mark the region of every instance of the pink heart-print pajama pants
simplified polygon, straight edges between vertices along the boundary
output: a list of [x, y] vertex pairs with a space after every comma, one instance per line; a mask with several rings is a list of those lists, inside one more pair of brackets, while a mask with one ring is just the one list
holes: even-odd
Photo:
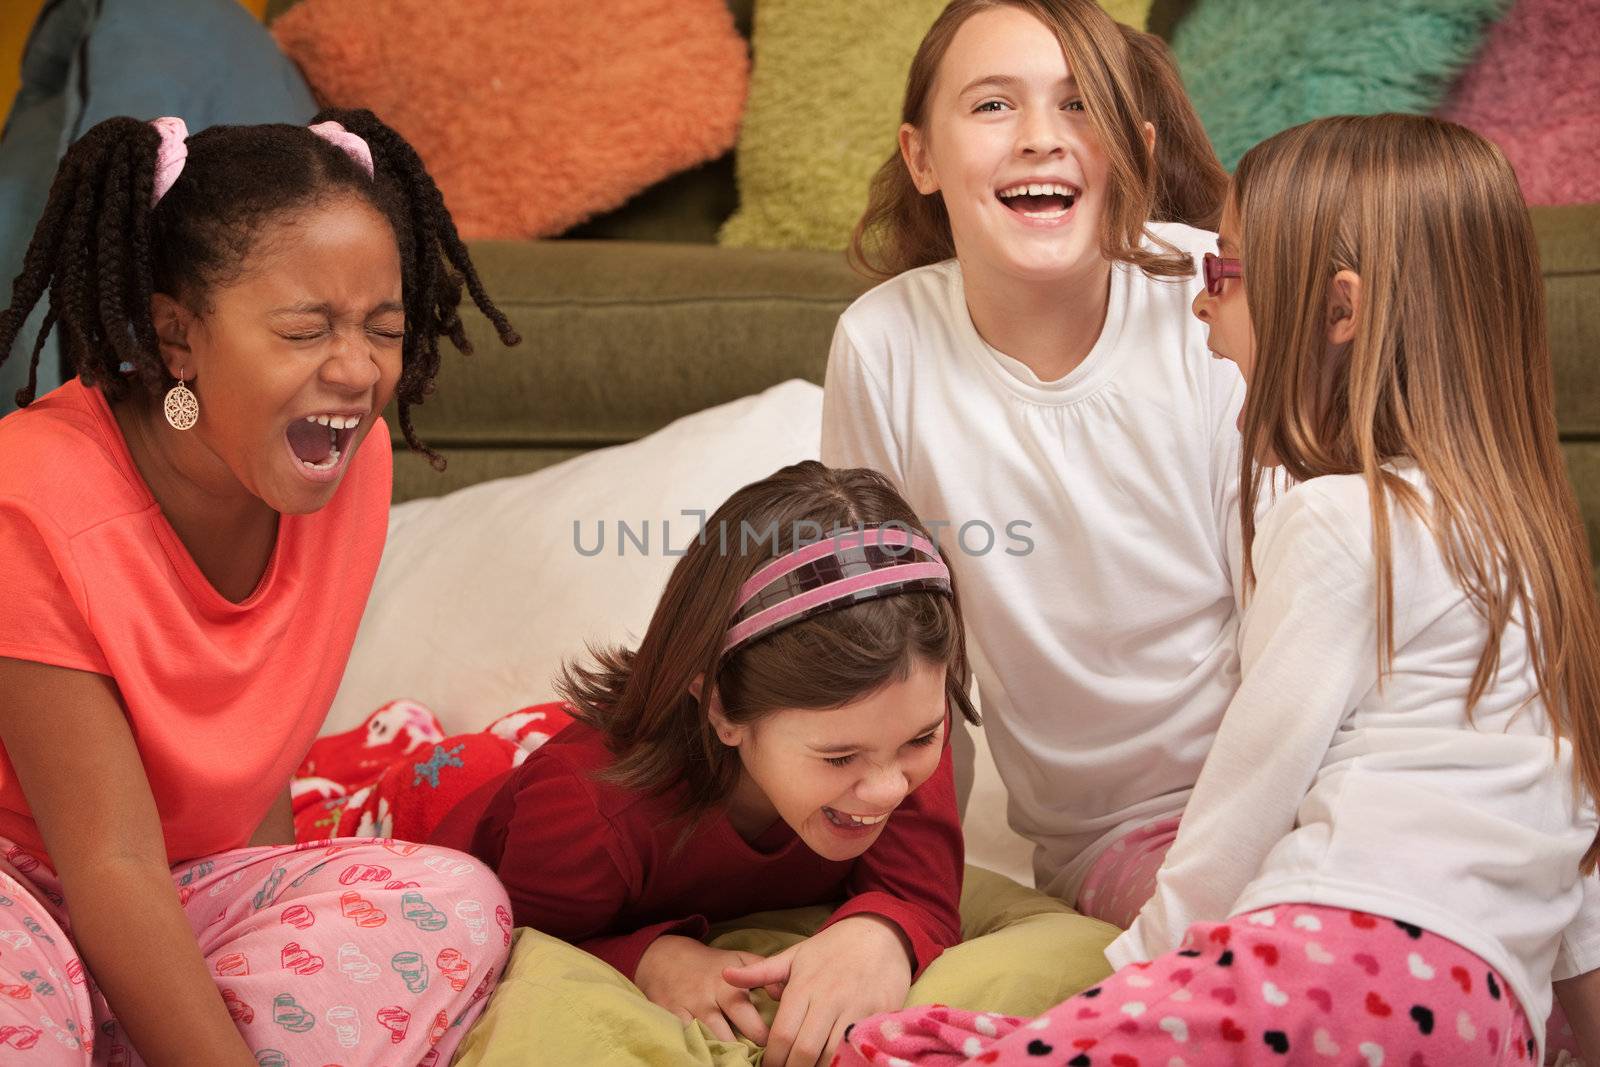
[[1468, 1067], [1533, 1064], [1536, 1049], [1523, 1012], [1502, 978], [1471, 951], [1415, 926], [1345, 909], [1289, 903], [1189, 929], [1183, 948], [1146, 963], [1125, 967], [1097, 986], [1062, 1002], [1032, 1021], [933, 1006], [870, 1017], [853, 1026], [835, 1058], [835, 1067], [950, 1067], [955, 1064], [1069, 1067], [1205, 1067], [1282, 1064], [1351, 1067]]
[[[388, 1067], [446, 1064], [506, 964], [512, 922], [505, 891], [493, 874], [471, 857], [457, 852], [390, 840], [342, 839], [226, 852], [173, 869], [176, 890], [227, 1008], [262, 1067], [353, 1065]], [[15, 844], [0, 843], [0, 1063], [132, 1067], [141, 1063], [76, 952], [58, 881], [48, 867]]]

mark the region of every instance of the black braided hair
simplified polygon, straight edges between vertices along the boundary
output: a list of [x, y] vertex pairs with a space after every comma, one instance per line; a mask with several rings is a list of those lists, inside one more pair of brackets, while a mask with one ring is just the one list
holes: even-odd
[[8, 357], [25, 320], [40, 300], [49, 297], [46, 318], [31, 356], [28, 384], [15, 395], [20, 407], [35, 399], [40, 353], [51, 328], [59, 327], [64, 354], [76, 374], [118, 401], [135, 389], [156, 396], [169, 384], [149, 310], [151, 294], [161, 292], [203, 306], [209, 288], [236, 279], [266, 222], [340, 195], [355, 194], [384, 214], [394, 231], [401, 260], [405, 317], [402, 368], [396, 391], [400, 427], [408, 444], [441, 470], [445, 462], [416, 436], [409, 410], [431, 393], [440, 364], [441, 335], [466, 354], [472, 351], [458, 312], [463, 285], [507, 346], [521, 339], [489, 297], [434, 183], [411, 145], [367, 110], [329, 109], [312, 121], [336, 121], [367, 142], [373, 158], [374, 178], [338, 148], [303, 127], [285, 124], [210, 127], [190, 137], [183, 172], [157, 206], [150, 205], [160, 135], [149, 123], [126, 117], [108, 119], [91, 128], [65, 153], [14, 285], [11, 303], [0, 315], [0, 363]]

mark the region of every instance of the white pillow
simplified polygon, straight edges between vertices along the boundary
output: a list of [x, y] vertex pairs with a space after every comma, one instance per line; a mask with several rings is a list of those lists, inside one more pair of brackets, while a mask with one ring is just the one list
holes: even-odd
[[[680, 553], [699, 530], [699, 519], [684, 510], [713, 511], [735, 490], [792, 463], [819, 456], [822, 389], [794, 379], [745, 398], [684, 417], [642, 440], [590, 453], [530, 474], [475, 485], [446, 496], [408, 502], [393, 509], [386, 548], [345, 675], [322, 733], [350, 730], [386, 701], [405, 696], [431, 707], [451, 733], [476, 730], [517, 708], [555, 698], [553, 678], [564, 659], [584, 653], [585, 642], [634, 644], [642, 634], [677, 557], [663, 552], [663, 530]], [[639, 539], [648, 524], [648, 552], [621, 538], [620, 521]], [[597, 555], [583, 555], [594, 550], [603, 525], [604, 549]]]

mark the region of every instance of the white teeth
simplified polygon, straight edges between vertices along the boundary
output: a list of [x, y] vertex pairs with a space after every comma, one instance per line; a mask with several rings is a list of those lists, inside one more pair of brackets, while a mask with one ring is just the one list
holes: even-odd
[[841, 812], [830, 808], [826, 810], [834, 817], [834, 821], [849, 826], [866, 826], [875, 825], [887, 818], [887, 814], [876, 816], [859, 816]]
[[1025, 183], [1002, 190], [997, 194], [1004, 199], [1008, 199], [1023, 195], [1058, 195], [1071, 198], [1077, 195], [1075, 191], [1068, 186], [1057, 183]]
[[360, 423], [362, 416], [356, 415], [349, 416], [329, 415], [306, 416], [305, 421], [322, 425], [334, 430], [341, 430], [356, 427]]
[[319, 463], [312, 463], [297, 457], [299, 463], [307, 469], [313, 471], [329, 471], [338, 465], [341, 455], [337, 448], [332, 448], [327, 458]]

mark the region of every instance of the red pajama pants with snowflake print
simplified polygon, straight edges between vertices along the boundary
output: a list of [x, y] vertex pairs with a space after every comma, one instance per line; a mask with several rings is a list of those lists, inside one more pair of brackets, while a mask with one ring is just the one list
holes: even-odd
[[[175, 888], [225, 1005], [262, 1067], [382, 1066], [445, 1065], [502, 971], [509, 951], [511, 920], [506, 894], [494, 875], [468, 856], [448, 850], [384, 840], [341, 840], [234, 850], [173, 869]], [[0, 840], [6, 858], [0, 861], [0, 1063], [24, 1065], [103, 1065], [133, 1067], [141, 1062], [77, 954], [58, 882], [47, 866], [20, 848]], [[151, 981], [160, 981], [161, 960], [150, 960]]]
[[1188, 931], [1183, 948], [1146, 964], [1130, 966], [1031, 1021], [931, 1006], [871, 1017], [855, 1025], [833, 1063], [847, 1067], [940, 1067], [957, 1064], [1070, 1067], [1204, 1067], [1272, 1063], [1361, 1067], [1448, 1067], [1534, 1063], [1535, 1046], [1522, 1011], [1499, 975], [1462, 947], [1414, 926], [1347, 909], [1281, 904], [1216, 924], [1197, 924]]
[[317, 739], [291, 782], [296, 839], [303, 841], [345, 837], [426, 840], [450, 809], [479, 787], [510, 770], [571, 721], [564, 704], [556, 702], [524, 708], [497, 719], [482, 731], [449, 736], [431, 709], [411, 700], [396, 700], [383, 705], [353, 730]]

